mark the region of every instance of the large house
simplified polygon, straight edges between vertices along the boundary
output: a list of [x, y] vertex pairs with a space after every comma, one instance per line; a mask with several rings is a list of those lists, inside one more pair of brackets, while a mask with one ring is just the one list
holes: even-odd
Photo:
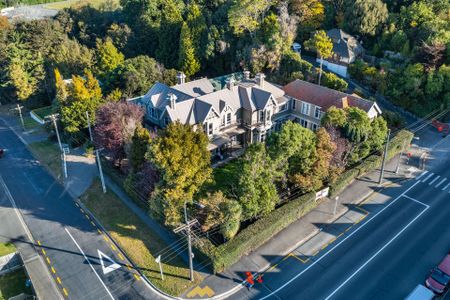
[[372, 119], [381, 112], [376, 103], [361, 98], [336, 91], [300, 80], [294, 81], [282, 88], [265, 80], [264, 74], [257, 74], [255, 78], [250, 78], [250, 73], [246, 70], [241, 80], [235, 80], [233, 76], [229, 78], [223, 88], [215, 87], [209, 79], [204, 78], [185, 83], [185, 76], [182, 72], [177, 75], [177, 84], [170, 87], [161, 83], [155, 83], [148, 93], [140, 98], [137, 102], [144, 107], [146, 112], [145, 117], [147, 123], [161, 127], [176, 121], [196, 127], [201, 127], [210, 139], [209, 150], [220, 157], [224, 154], [240, 149], [254, 142], [262, 142], [272, 130], [278, 130], [284, 122], [291, 120], [295, 121], [310, 129], [314, 130], [319, 126], [322, 115], [331, 106], [341, 107], [352, 106], [357, 106], [364, 109]]
[[[348, 65], [354, 62], [356, 58], [362, 55], [364, 51], [363, 47], [360, 44], [355, 37], [337, 28], [327, 31], [327, 34], [331, 39], [333, 43], [333, 56], [327, 59], [324, 59], [323, 64], [331, 71], [344, 77], [347, 77], [347, 69]], [[317, 62], [321, 62], [319, 58], [317, 58]]]

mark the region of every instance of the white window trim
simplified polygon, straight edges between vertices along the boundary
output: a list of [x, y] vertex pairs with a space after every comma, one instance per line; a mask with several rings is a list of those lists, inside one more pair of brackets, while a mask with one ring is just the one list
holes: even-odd
[[306, 102], [302, 102], [301, 107], [301, 113], [305, 115], [309, 115], [310, 113], [311, 106], [310, 104]]
[[316, 119], [321, 119], [321, 112], [320, 107], [315, 107], [314, 116]]

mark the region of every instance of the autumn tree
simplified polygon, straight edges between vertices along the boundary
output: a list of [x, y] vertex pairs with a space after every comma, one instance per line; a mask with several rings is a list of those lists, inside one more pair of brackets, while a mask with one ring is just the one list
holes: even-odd
[[155, 196], [154, 201], [161, 202], [166, 224], [174, 225], [180, 223], [182, 219], [182, 209], [185, 201], [191, 202], [194, 196], [205, 182], [211, 179], [212, 170], [210, 164], [210, 153], [207, 149], [208, 139], [204, 132], [200, 130], [194, 131], [191, 126], [175, 122], [168, 125], [161, 135], [154, 139], [148, 152], [147, 157], [156, 167], [159, 171], [161, 175], [161, 181], [158, 187], [159, 194]]
[[305, 42], [305, 46], [309, 49], [316, 51], [317, 55], [320, 59], [320, 71], [319, 75], [318, 84], [320, 85], [321, 81], [322, 73], [323, 60], [328, 58], [333, 55], [333, 43], [330, 37], [329, 38], [325, 31], [321, 30], [315, 33], [312, 38]]
[[85, 71], [84, 77], [76, 75], [72, 76], [72, 81], [68, 89], [68, 95], [67, 99], [60, 109], [61, 111], [61, 119], [63, 123], [65, 131], [69, 133], [76, 133], [83, 129], [87, 128], [88, 124], [87, 119], [86, 112], [88, 112], [92, 123], [95, 119], [95, 112], [102, 102], [102, 91], [98, 81], [90, 71]]
[[228, 17], [229, 23], [233, 30], [233, 34], [240, 35], [246, 33], [253, 35], [255, 31], [259, 28], [261, 22], [264, 18], [266, 13], [269, 9], [273, 3], [273, 0], [235, 0], [231, 6], [228, 12]]
[[96, 114], [94, 132], [94, 139], [98, 147], [104, 148], [106, 153], [112, 157], [115, 161], [120, 163], [122, 159], [126, 158], [132, 143], [132, 138], [137, 128], [140, 128], [143, 120], [144, 112], [142, 108], [134, 104], [126, 102], [109, 102], [104, 104], [97, 110]]
[[181, 29], [180, 41], [179, 52], [179, 68], [185, 73], [187, 77], [189, 77], [197, 73], [200, 69], [200, 64], [196, 54], [195, 48], [194, 48], [191, 37], [190, 30], [185, 22], [184, 22]]
[[68, 97], [68, 92], [66, 84], [63, 79], [63, 78], [58, 69], [54, 69], [55, 83], [55, 88], [56, 92], [55, 99], [58, 106], [60, 106], [64, 105]]

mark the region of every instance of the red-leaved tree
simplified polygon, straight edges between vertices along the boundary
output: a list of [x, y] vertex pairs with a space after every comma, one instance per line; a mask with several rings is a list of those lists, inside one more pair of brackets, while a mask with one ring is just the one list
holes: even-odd
[[101, 147], [104, 148], [106, 153], [111, 156], [114, 160], [119, 162], [125, 158], [135, 130], [137, 126], [142, 126], [142, 122], [144, 114], [143, 109], [139, 106], [131, 103], [123, 102], [110, 102], [101, 106], [96, 113], [96, 122], [94, 130], [94, 137], [97, 147]]

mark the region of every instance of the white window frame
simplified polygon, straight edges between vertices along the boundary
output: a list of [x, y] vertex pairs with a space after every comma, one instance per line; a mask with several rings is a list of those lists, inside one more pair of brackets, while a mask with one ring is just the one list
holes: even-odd
[[212, 136], [214, 134], [214, 130], [213, 123], [211, 122], [206, 123], [208, 124], [208, 136]]
[[315, 110], [314, 115], [316, 119], [320, 119], [321, 115], [321, 112], [320, 107], [315, 107]]
[[259, 123], [260, 122], [264, 122], [265, 117], [265, 113], [264, 110], [260, 110], [258, 116]]
[[301, 126], [305, 127], [303, 128], [308, 128], [308, 121], [304, 119], [300, 119], [300, 122]]
[[301, 113], [305, 115], [309, 115], [310, 114], [310, 110], [311, 106], [309, 103], [303, 102], [302, 101], [301, 109]]
[[232, 121], [232, 116], [231, 112], [230, 112], [226, 114], [226, 125], [231, 125]]

